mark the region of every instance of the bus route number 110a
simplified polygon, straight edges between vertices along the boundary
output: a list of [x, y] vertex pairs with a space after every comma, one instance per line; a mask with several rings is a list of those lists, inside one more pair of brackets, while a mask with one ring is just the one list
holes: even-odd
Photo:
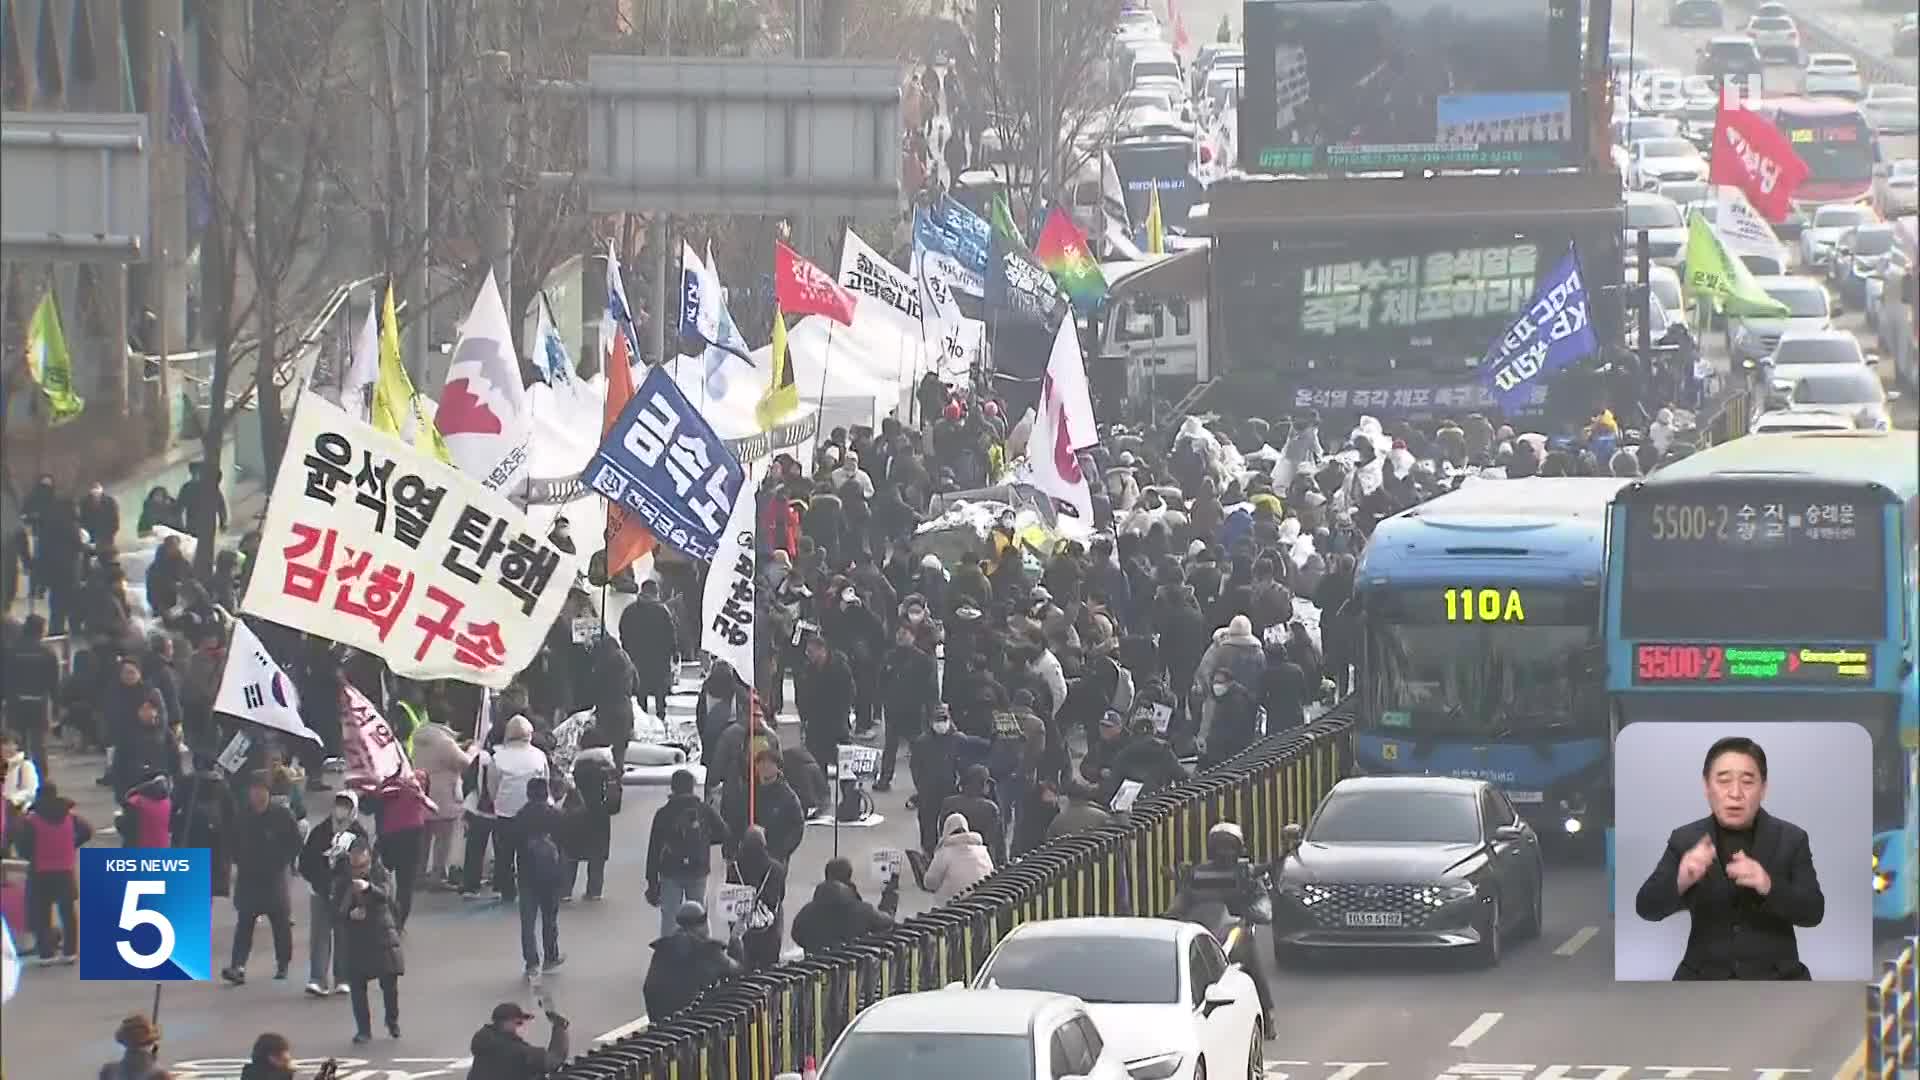
[[1515, 623], [1525, 623], [1526, 615], [1518, 589], [1474, 588], [1452, 588], [1444, 591], [1446, 622]]

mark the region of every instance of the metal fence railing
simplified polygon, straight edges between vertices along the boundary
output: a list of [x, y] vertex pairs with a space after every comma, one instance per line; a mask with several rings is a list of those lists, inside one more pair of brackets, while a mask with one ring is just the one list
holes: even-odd
[[1880, 977], [1867, 985], [1865, 1077], [1869, 1080], [1892, 1080], [1904, 1070], [1909, 1077], [1920, 1064], [1920, 937], [1909, 937], [1905, 946], [1896, 957], [1885, 962]]
[[1137, 802], [1120, 821], [1091, 833], [1058, 838], [1002, 869], [953, 902], [827, 952], [733, 980], [710, 991], [685, 1013], [578, 1058], [553, 1075], [564, 1080], [758, 1080], [780, 1073], [800, 1071], [809, 1057], [820, 1058], [863, 1007], [891, 994], [935, 989], [972, 978], [1001, 939], [1023, 922], [1079, 916], [1157, 914], [1172, 905], [1176, 869], [1203, 858], [1206, 831], [1222, 819], [1241, 824], [1252, 859], [1267, 862], [1279, 858], [1284, 825], [1302, 822], [1351, 763], [1350, 718], [1338, 709], [1312, 725], [1270, 736], [1234, 759]]

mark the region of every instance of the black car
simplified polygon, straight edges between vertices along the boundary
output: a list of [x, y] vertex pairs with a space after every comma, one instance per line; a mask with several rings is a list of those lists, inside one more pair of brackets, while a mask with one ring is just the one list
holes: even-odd
[[1721, 28], [1725, 21], [1724, 6], [1717, 0], [1674, 0], [1668, 10], [1668, 25], [1675, 27], [1694, 27]]
[[1287, 826], [1287, 851], [1275, 875], [1274, 956], [1281, 963], [1304, 953], [1342, 948], [1465, 949], [1484, 967], [1499, 964], [1504, 936], [1525, 939], [1540, 935], [1543, 918], [1543, 862], [1538, 836], [1499, 789], [1482, 780], [1441, 777], [1400, 776], [1351, 778], [1337, 783], [1305, 827]]

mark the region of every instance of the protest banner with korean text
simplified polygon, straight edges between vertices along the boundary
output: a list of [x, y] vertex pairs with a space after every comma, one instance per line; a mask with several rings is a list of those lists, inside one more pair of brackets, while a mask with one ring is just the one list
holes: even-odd
[[1549, 376], [1598, 351], [1598, 340], [1590, 320], [1588, 298], [1576, 250], [1572, 246], [1552, 272], [1541, 279], [1524, 313], [1490, 346], [1482, 366], [1490, 392], [1504, 404], [1511, 399], [1517, 406], [1530, 398], [1532, 385], [1546, 381]]
[[746, 472], [724, 442], [688, 400], [664, 368], [656, 366], [649, 373], [582, 474], [583, 483], [630, 513], [659, 539], [697, 560], [712, 561], [735, 500], [745, 490]]
[[453, 679], [502, 689], [535, 657], [578, 572], [578, 557], [560, 551], [505, 496], [311, 394], [297, 409], [271, 499], [243, 612], [379, 655], [400, 676], [422, 680]]

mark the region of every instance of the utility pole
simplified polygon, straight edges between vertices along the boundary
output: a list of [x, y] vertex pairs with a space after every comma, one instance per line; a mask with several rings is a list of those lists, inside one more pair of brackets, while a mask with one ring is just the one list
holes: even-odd
[[[667, 344], [668, 295], [667, 280], [669, 259], [667, 252], [668, 242], [667, 213], [656, 211], [650, 215], [647, 238], [652, 264], [653, 275], [650, 296], [649, 350], [651, 364], [665, 364], [668, 359]], [[673, 26], [677, 0], [660, 0], [663, 8], [662, 31], [662, 55], [673, 55]]]
[[165, 136], [171, 122], [172, 58], [182, 47], [183, 20], [180, 5], [158, 4], [148, 9], [148, 94], [150, 131], [154, 133], [150, 179], [152, 195], [151, 220], [155, 248], [143, 296], [155, 313], [154, 335], [147, 348], [159, 355], [159, 372], [154, 398], [159, 410], [152, 431], [159, 450], [171, 436], [173, 403], [171, 399], [168, 357], [183, 344], [186, 301], [185, 258], [188, 253], [186, 170], [197, 166], [187, 161], [187, 153]]
[[[808, 0], [794, 0], [795, 25], [794, 30], [794, 57], [803, 61], [808, 55], [808, 28], [810, 15]], [[797, 250], [810, 260], [818, 260], [819, 256], [815, 249], [815, 222], [810, 214], [802, 214], [793, 223]]]
[[508, 312], [510, 325], [518, 328], [520, 312], [514, 306], [512, 255], [514, 244], [515, 187], [510, 174], [512, 167], [512, 122], [511, 55], [504, 51], [490, 51], [481, 56], [481, 69], [487, 97], [483, 108], [485, 143], [482, 148], [488, 157], [484, 175], [487, 211], [483, 236], [483, 256], [494, 273], [497, 285]]
[[410, 152], [407, 156], [410, 189], [406, 207], [407, 234], [412, 246], [402, 287], [411, 325], [403, 340], [404, 365], [415, 389], [426, 390], [432, 329], [430, 305], [431, 199], [430, 186], [430, 32], [432, 0], [399, 0], [397, 6], [407, 28], [404, 37], [411, 46], [409, 61], [412, 71]]

